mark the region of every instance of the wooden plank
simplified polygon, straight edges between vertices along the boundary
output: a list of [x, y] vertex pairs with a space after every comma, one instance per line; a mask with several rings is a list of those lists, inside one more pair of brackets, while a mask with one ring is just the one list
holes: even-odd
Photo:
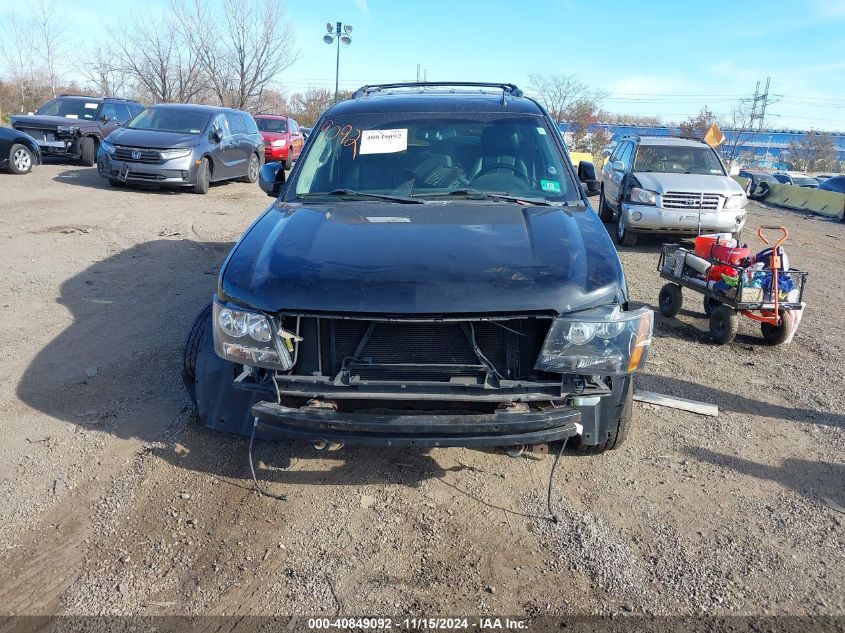
[[634, 400], [650, 404], [680, 409], [708, 416], [718, 416], [718, 406], [712, 404], [674, 397], [653, 392], [636, 390], [633, 397]]

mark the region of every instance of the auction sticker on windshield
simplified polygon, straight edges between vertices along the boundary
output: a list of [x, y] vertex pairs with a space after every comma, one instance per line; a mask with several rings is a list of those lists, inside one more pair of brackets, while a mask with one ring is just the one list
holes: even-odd
[[407, 129], [390, 129], [388, 130], [368, 130], [362, 132], [359, 154], [374, 154], [395, 153], [407, 150]]

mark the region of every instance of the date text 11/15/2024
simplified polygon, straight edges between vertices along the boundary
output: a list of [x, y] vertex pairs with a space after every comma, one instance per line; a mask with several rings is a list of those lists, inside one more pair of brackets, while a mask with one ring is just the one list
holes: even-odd
[[440, 617], [409, 617], [396, 619], [379, 617], [360, 617], [358, 618], [308, 618], [307, 627], [312, 630], [329, 630], [333, 629], [346, 630], [354, 629], [359, 630], [384, 631], [391, 630], [466, 630], [489, 631], [529, 631], [529, 621], [520, 619], [501, 617], [479, 617], [475, 618], [461, 617], [446, 618]]

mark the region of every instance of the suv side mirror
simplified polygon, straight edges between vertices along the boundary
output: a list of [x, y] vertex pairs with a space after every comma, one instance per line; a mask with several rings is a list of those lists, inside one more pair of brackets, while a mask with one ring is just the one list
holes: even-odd
[[212, 140], [217, 143], [220, 143], [223, 137], [222, 132], [220, 129], [216, 129], [212, 131], [211, 136]]
[[593, 163], [588, 161], [580, 161], [578, 165], [578, 177], [580, 182], [584, 184], [586, 192], [588, 196], [598, 195], [600, 192], [600, 184], [596, 177], [596, 172]]
[[262, 190], [266, 192], [268, 196], [276, 198], [279, 194], [286, 178], [284, 166], [281, 162], [271, 162], [263, 165], [259, 175], [259, 185]]
[[612, 161], [611, 164], [611, 169], [614, 171], [620, 172], [624, 172], [625, 170], [624, 162], [616, 160], [618, 161]]

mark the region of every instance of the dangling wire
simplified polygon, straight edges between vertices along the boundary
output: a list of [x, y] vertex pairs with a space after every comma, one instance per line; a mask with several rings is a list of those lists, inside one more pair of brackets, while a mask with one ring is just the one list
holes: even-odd
[[283, 501], [288, 499], [286, 494], [276, 495], [265, 491], [259, 483], [254, 469], [252, 451], [256, 430], [258, 422], [258, 418], [256, 416], [252, 429], [249, 443], [248, 456], [249, 465], [255, 488], [259, 493], [270, 498]]
[[559, 516], [553, 512], [552, 505], [552, 490], [555, 472], [561, 456], [567, 444], [569, 437], [563, 439], [563, 441], [554, 462], [550, 473], [547, 496], [547, 505], [549, 516], [549, 520], [554, 523], [559, 523]]

